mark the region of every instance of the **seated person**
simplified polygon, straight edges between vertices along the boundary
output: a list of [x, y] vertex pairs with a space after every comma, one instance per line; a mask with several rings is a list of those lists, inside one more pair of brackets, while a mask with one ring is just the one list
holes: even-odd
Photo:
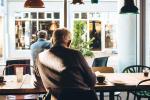
[[94, 73], [92, 73], [92, 72], [86, 61], [80, 52], [76, 50], [70, 49], [71, 37], [71, 33], [65, 28], [60, 28], [55, 30], [52, 36], [52, 40], [53, 46], [50, 50], [47, 50], [39, 54], [37, 61], [38, 69], [42, 79], [44, 86], [48, 92], [49, 90], [52, 95], [53, 99], [53, 100], [57, 100], [60, 94], [63, 89], [74, 89], [89, 90], [94, 88], [96, 81], [96, 77]]
[[37, 81], [39, 81], [35, 84], [38, 85], [39, 84], [40, 86], [40, 80], [41, 80], [37, 67], [35, 61], [36, 63], [36, 59], [39, 53], [44, 51], [45, 49], [49, 49], [51, 47], [51, 43], [46, 40], [47, 36], [47, 32], [43, 30], [39, 30], [41, 31], [38, 31], [37, 36], [38, 34], [38, 40], [34, 43], [31, 45], [31, 53], [33, 61], [33, 72], [35, 75]]

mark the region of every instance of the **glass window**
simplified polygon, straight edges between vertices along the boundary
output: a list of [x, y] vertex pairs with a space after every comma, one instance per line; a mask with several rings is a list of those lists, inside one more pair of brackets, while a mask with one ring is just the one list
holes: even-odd
[[[76, 13], [74, 13], [74, 20], [79, 20], [86, 21], [86, 27], [88, 27], [85, 32], [85, 38], [86, 36], [85, 40], [87, 40], [87, 41], [92, 39], [93, 41], [93, 43], [89, 45], [92, 49], [93, 50], [102, 50], [102, 47], [109, 48], [116, 48], [116, 38], [114, 37], [116, 32], [115, 33], [116, 27], [115, 28], [116, 17], [113, 15], [116, 15], [116, 13], [110, 12], [87, 12], [81, 13], [81, 18], [79, 18], [79, 16], [80, 12]], [[113, 22], [112, 22], [110, 17], [113, 17]], [[102, 42], [103, 41], [105, 42]]]
[[59, 19], [60, 18], [60, 14], [58, 12], [56, 13], [55, 11], [54, 15], [54, 19]]
[[47, 18], [51, 19], [52, 18], [52, 14], [50, 13], [48, 13], [46, 14]]
[[89, 35], [90, 39], [93, 39], [93, 43], [89, 46], [94, 50], [96, 49], [97, 50], [101, 50], [101, 44], [102, 46], [101, 39], [101, 21], [95, 20], [90, 20], [89, 23], [89, 33], [90, 37]]
[[37, 13], [35, 12], [31, 12], [31, 19], [37, 19]]
[[2, 6], [4, 6], [4, 0], [0, 0], [1, 7]]
[[87, 13], [81, 13], [81, 19], [87, 19]]
[[46, 13], [40, 12], [38, 14], [38, 18], [40, 19], [44, 19], [45, 17], [44, 13], [45, 14]]
[[[55, 29], [60, 27], [60, 23], [59, 19], [54, 21], [54, 19], [50, 19], [46, 18], [45, 17], [45, 12], [30, 12], [32, 13], [26, 12], [27, 13], [23, 13], [23, 18], [29, 18], [27, 17], [31, 16], [28, 20], [22, 19], [20, 17], [20, 13], [16, 13], [15, 19], [16, 17], [15, 24], [15, 31], [16, 29], [15, 39], [16, 49], [29, 49], [31, 44], [35, 42], [37, 39], [37, 31], [40, 30], [46, 30], [48, 33], [48, 41], [51, 38], [52, 34], [52, 33]], [[51, 13], [46, 13], [47, 14], [49, 18], [51, 17]], [[58, 13], [54, 16], [58, 16], [56, 17], [54, 18], [59, 18], [59, 13]], [[37, 17], [38, 14], [38, 19]]]
[[79, 13], [74, 13], [74, 18], [77, 19], [79, 18]]
[[29, 18], [29, 13], [23, 13], [23, 18]]

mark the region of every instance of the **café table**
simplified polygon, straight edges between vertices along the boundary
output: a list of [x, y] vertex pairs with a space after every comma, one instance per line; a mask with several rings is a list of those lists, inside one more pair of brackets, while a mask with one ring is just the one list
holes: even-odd
[[146, 77], [142, 74], [144, 73], [99, 73], [102, 75], [106, 77], [106, 83], [104, 84], [96, 84], [95, 89], [96, 92], [100, 92], [100, 100], [104, 100], [104, 92], [109, 92], [110, 94], [109, 93], [109, 98], [110, 100], [114, 100], [114, 92], [119, 91], [130, 91], [145, 90], [150, 90], [150, 82], [146, 82], [143, 84], [137, 87], [138, 83], [143, 80], [146, 79], [150, 79], [150, 76]]
[[34, 82], [35, 78], [31, 75], [27, 74], [23, 76], [23, 78], [22, 82], [17, 82], [17, 78], [16, 75], [5, 75], [4, 77], [4, 81], [7, 81], [5, 82], [0, 83], [0, 95], [16, 95], [31, 94], [41, 94], [46, 93], [45, 89], [44, 88], [36, 87], [34, 86]]
[[[114, 100], [114, 92], [117, 91], [127, 91], [144, 90], [150, 90], [150, 82], [146, 82], [138, 87], [137, 86], [137, 85], [141, 80], [148, 79], [150, 78], [150, 76], [146, 77], [144, 77], [143, 73], [101, 73], [102, 76], [103, 74], [106, 78], [106, 83], [104, 84], [96, 84], [95, 86], [95, 90], [96, 92], [100, 92], [100, 100], [104, 100], [104, 92], [110, 92], [109, 98], [110, 100]], [[15, 75], [5, 75], [4, 77], [6, 82], [2, 83], [0, 83], [0, 95], [15, 95], [32, 94], [41, 94], [46, 93], [45, 89], [44, 88], [36, 87], [34, 86], [34, 82], [35, 78], [31, 75], [26, 74], [26, 75], [23, 76], [23, 81], [18, 83]], [[122, 82], [124, 84], [114, 84], [115, 82], [119, 82], [118, 81]]]

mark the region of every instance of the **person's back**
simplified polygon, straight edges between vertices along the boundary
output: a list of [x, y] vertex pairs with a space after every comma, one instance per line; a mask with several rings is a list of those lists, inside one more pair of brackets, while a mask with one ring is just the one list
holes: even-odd
[[65, 29], [59, 29], [54, 32], [52, 37], [54, 45], [51, 49], [43, 52], [39, 54], [37, 63], [40, 74], [44, 85], [47, 91], [50, 91], [54, 97], [58, 98], [62, 90], [67, 89], [74, 89], [89, 90], [93, 88], [95, 84], [96, 77], [95, 76], [92, 72], [90, 68], [84, 58], [80, 52], [72, 49], [68, 48], [70, 44], [70, 32]]
[[47, 34], [47, 32], [43, 30], [40, 31], [39, 30], [37, 36], [38, 34], [38, 40], [34, 43], [31, 45], [31, 52], [33, 63], [33, 73], [34, 73], [36, 78], [38, 79], [36, 80], [40, 80], [40, 76], [36, 65], [36, 59], [39, 53], [44, 51], [45, 49], [49, 49], [51, 47], [51, 43], [46, 40]]

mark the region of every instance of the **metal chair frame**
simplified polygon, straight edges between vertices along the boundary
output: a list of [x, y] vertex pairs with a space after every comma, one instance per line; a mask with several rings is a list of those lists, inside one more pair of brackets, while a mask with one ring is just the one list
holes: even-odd
[[108, 57], [103, 57], [95, 58], [93, 62], [92, 67], [96, 67], [107, 66], [108, 58], [110, 57], [106, 56]]
[[[139, 73], [144, 71], [142, 70], [146, 68], [150, 69], [150, 67], [143, 65], [133, 65], [126, 67], [123, 71], [123, 73]], [[126, 100], [129, 100], [129, 97], [130, 93], [134, 94], [134, 100], [136, 99], [136, 96], [138, 100], [140, 100], [140, 95], [137, 95], [135, 91], [132, 92], [127, 92], [127, 96]], [[143, 95], [143, 97], [144, 97], [144, 96]]]

